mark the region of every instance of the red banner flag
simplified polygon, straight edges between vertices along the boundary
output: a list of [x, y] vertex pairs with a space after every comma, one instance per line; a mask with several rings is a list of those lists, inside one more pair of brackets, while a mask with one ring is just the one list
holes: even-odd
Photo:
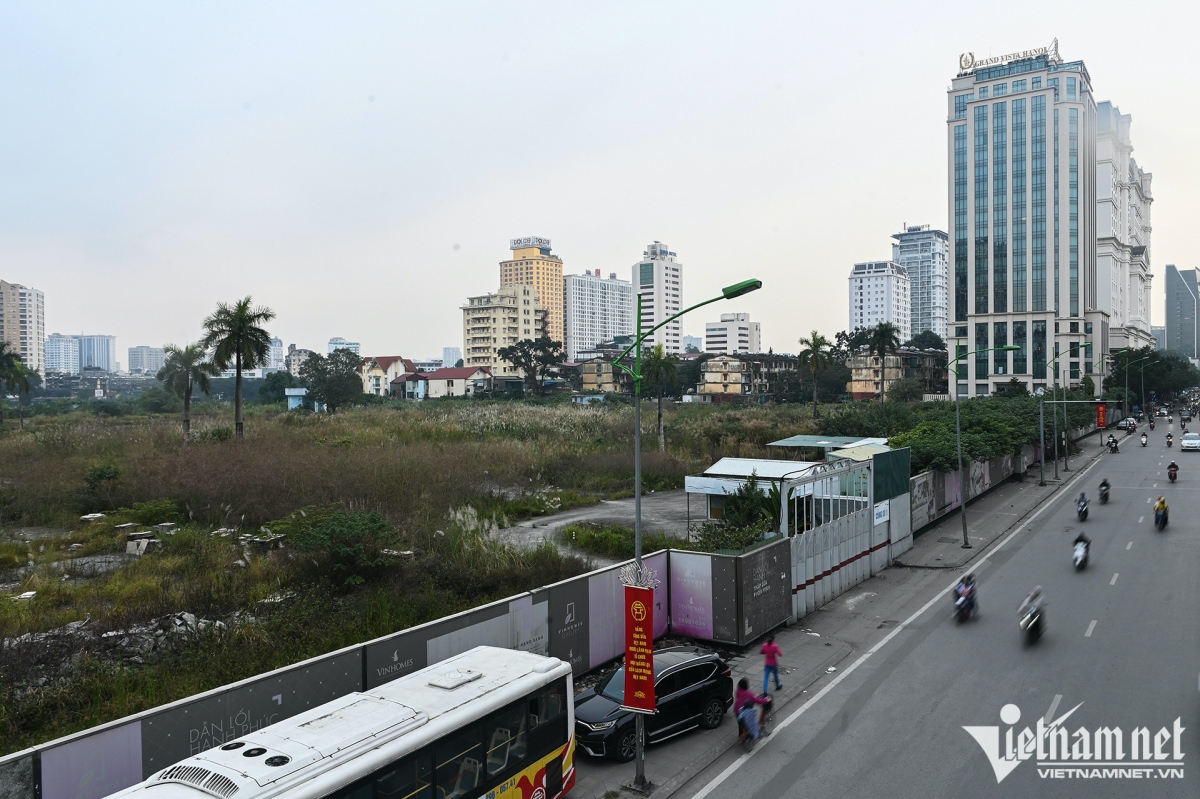
[[1102, 430], [1106, 428], [1107, 414], [1107, 406], [1103, 403], [1099, 403], [1097, 406], [1097, 427]]
[[625, 639], [626, 645], [624, 707], [637, 712], [654, 713], [656, 706], [653, 665], [654, 589], [626, 585], [624, 589], [625, 605]]

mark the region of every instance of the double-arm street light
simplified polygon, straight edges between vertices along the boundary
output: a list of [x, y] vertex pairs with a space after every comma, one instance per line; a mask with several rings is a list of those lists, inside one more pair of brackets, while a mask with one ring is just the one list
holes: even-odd
[[[691, 311], [714, 302], [736, 298], [761, 288], [762, 282], [756, 279], [748, 279], [724, 288], [721, 295], [693, 305], [665, 319], [647, 331], [642, 332], [642, 302], [640, 293], [637, 299], [636, 333], [633, 343], [616, 358], [614, 366], [629, 374], [633, 381], [634, 419], [635, 502], [635, 572], [639, 581], [643, 580], [641, 499], [642, 495], [641, 424], [642, 343], [645, 339], [664, 326]], [[644, 740], [644, 715], [638, 712], [635, 716], [635, 738], [636, 742], [635, 777], [632, 787], [640, 791], [645, 791], [650, 787], [645, 775]], [[632, 350], [634, 354], [634, 369], [629, 368], [621, 362]]]
[[953, 375], [955, 400], [957, 449], [960, 489], [960, 513], [962, 524], [963, 541], [962, 548], [971, 548], [968, 537], [968, 528], [966, 515], [967, 485], [964, 478], [961, 431], [960, 396], [958, 388], [958, 378], [955, 364], [969, 355], [985, 352], [1003, 351], [1003, 352], [1020, 350], [1020, 346], [1011, 345], [1002, 347], [982, 349], [958, 354], [949, 364], [949, 371]]
[[[1138, 359], [1130, 361], [1127, 357], [1123, 367], [1125, 382], [1125, 391], [1123, 399], [1124, 418], [1129, 418], [1130, 412], [1130, 405], [1128, 399], [1129, 386], [1128, 388], [1129, 369], [1131, 366], [1150, 359], [1151, 355], [1148, 354]], [[1144, 372], [1143, 370], [1142, 391], [1140, 398], [1140, 404], [1144, 406], [1145, 402], [1144, 391]], [[1125, 353], [1137, 352], [1131, 348], [1126, 348], [1115, 353], [1118, 355]]]

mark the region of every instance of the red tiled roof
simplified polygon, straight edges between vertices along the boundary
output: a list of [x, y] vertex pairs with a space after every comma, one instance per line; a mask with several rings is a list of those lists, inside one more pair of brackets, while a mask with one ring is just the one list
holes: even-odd
[[408, 359], [401, 359], [406, 373], [412, 373], [418, 371], [412, 360]]
[[429, 379], [429, 374], [425, 373], [407, 373], [397, 377], [390, 382], [393, 384], [411, 382], [417, 382]]
[[375, 356], [371, 357], [366, 357], [361, 360], [363, 368], [373, 362], [379, 366], [382, 370], [387, 371], [396, 361], [403, 361], [404, 366], [406, 367], [405, 371], [416, 371], [412, 366], [411, 361], [402, 358], [402, 356]]

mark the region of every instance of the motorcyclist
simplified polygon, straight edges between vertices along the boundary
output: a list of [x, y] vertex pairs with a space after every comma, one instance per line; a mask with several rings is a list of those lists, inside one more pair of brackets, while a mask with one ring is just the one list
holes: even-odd
[[760, 733], [758, 719], [757, 705], [767, 704], [769, 700], [756, 694], [750, 689], [748, 680], [742, 677], [738, 683], [735, 699], [735, 715], [744, 728], [739, 740], [743, 740], [748, 736], [757, 741]]
[[1111, 452], [1118, 452], [1119, 450], [1118, 442], [1113, 434], [1109, 434], [1109, 437], [1106, 443], [1109, 448]]
[[1084, 532], [1080, 532], [1074, 540], [1073, 544], [1077, 544], [1082, 543], [1089, 547], [1091, 543], [1090, 537], [1089, 539]]
[[1110, 484], [1106, 477], [1101, 482], [1099, 486], [1099, 491], [1102, 496], [1107, 496], [1110, 490]]
[[1179, 468], [1177, 463], [1172, 460], [1167, 468], [1170, 473], [1173, 469], [1177, 473]]
[[1169, 508], [1164, 496], [1160, 496], [1154, 506], [1154, 513], [1156, 520], [1161, 512], [1165, 521], [1169, 516]]
[[1141, 445], [1146, 446], [1148, 442], [1148, 436], [1146, 432], [1141, 433]]
[[1166, 439], [1168, 443], [1168, 447], [1173, 441], [1173, 437], [1172, 433], [1168, 432], [1168, 434], [1166, 434]]
[[1039, 608], [1044, 604], [1044, 600], [1041, 586], [1035, 586], [1027, 598], [1021, 604], [1018, 609], [1019, 615], [1023, 616], [1029, 612]]
[[968, 604], [968, 609], [973, 609], [975, 604], [976, 582], [974, 575], [970, 573], [961, 578], [955, 587], [955, 593], [957, 598], [966, 600]]

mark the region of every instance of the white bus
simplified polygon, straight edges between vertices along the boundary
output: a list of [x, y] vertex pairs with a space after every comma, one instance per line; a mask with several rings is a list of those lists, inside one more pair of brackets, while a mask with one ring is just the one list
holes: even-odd
[[573, 699], [571, 666], [555, 658], [493, 647], [479, 647], [364, 693], [357, 692], [186, 759], [115, 795], [124, 799], [479, 799], [554, 799], [565, 796], [575, 783]]

